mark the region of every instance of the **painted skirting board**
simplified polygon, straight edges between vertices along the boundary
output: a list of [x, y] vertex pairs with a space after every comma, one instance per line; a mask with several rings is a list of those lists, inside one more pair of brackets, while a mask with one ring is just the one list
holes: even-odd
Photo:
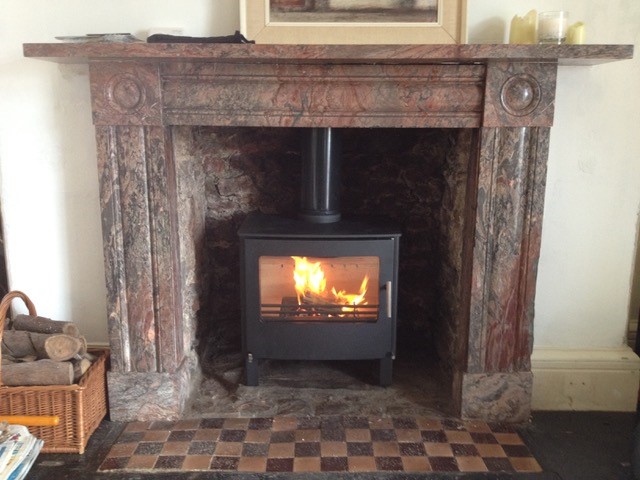
[[533, 383], [532, 410], [624, 411], [636, 411], [640, 378], [640, 358], [627, 345], [618, 348], [606, 349], [584, 349], [534, 348], [532, 360]]

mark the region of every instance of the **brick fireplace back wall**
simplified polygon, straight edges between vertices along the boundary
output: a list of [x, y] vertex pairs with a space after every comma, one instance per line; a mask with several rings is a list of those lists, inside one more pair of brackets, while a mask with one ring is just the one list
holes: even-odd
[[[402, 229], [398, 310], [398, 356], [436, 353], [445, 369], [451, 367], [460, 296], [462, 244], [467, 173], [473, 140], [471, 129], [341, 129], [343, 152], [341, 200], [343, 215], [384, 215], [399, 223]], [[198, 350], [205, 374], [210, 357], [224, 352], [240, 350], [239, 244], [236, 231], [247, 213], [257, 211], [295, 217], [298, 208], [300, 181], [300, 130], [292, 128], [180, 127], [175, 130], [176, 144], [184, 146], [177, 153], [201, 160], [204, 173], [206, 212], [206, 236], [199, 270], [203, 272], [197, 330]]]

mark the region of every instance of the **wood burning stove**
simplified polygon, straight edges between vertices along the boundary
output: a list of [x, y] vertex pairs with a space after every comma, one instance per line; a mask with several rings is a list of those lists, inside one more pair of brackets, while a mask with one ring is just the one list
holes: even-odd
[[380, 385], [391, 385], [392, 364], [395, 354], [398, 255], [400, 231], [387, 220], [374, 218], [342, 219], [338, 208], [339, 146], [336, 133], [330, 129], [308, 129], [304, 152], [300, 219], [291, 219], [273, 215], [254, 214], [248, 216], [239, 231], [241, 250], [243, 352], [245, 357], [247, 385], [258, 386], [259, 378], [258, 368], [260, 359], [303, 360], [353, 360], [376, 359], [380, 361]]

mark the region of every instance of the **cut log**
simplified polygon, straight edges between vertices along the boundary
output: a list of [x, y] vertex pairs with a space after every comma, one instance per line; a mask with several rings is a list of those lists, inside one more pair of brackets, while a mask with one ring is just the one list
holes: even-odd
[[14, 330], [5, 331], [2, 343], [2, 351], [14, 357], [19, 358], [33, 355], [40, 359], [49, 359], [57, 361], [65, 361], [86, 350], [86, 340], [82, 337], [77, 337], [61, 334], [54, 334], [54, 335], [24, 331]]
[[49, 385], [69, 385], [73, 384], [73, 365], [69, 362], [58, 362], [44, 359], [32, 362], [3, 365], [2, 370], [2, 383], [7, 386], [26, 386]]
[[85, 358], [75, 359], [70, 362], [73, 364], [74, 372], [74, 382], [77, 383], [90, 367], [92, 363], [91, 361]]
[[16, 330], [23, 330], [33, 332], [49, 334], [64, 334], [76, 337], [81, 336], [77, 325], [71, 322], [53, 320], [48, 318], [38, 316], [26, 315], [17, 315], [13, 321], [12, 327]]

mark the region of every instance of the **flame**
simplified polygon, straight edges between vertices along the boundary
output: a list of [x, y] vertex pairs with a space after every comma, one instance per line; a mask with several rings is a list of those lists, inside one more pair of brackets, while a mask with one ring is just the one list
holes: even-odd
[[299, 304], [303, 304], [303, 298], [309, 296], [310, 294], [327, 302], [339, 305], [346, 305], [341, 310], [346, 313], [353, 313], [356, 305], [366, 305], [365, 297], [369, 280], [369, 276], [365, 275], [363, 279], [358, 293], [348, 293], [344, 290], [337, 291], [335, 287], [331, 287], [330, 294], [327, 291], [327, 280], [321, 266], [321, 262], [311, 262], [305, 257], [292, 256], [295, 262], [293, 275], [298, 302]]

